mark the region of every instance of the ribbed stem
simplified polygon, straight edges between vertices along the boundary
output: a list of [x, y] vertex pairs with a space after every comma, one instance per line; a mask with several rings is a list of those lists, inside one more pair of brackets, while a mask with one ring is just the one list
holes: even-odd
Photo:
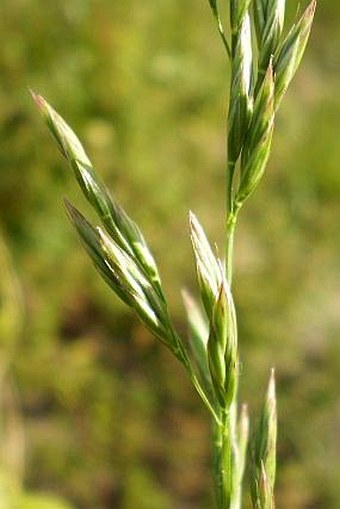
[[215, 481], [215, 488], [217, 509], [230, 509], [232, 487], [231, 452], [230, 427], [230, 413], [226, 413], [222, 416], [220, 425], [215, 426], [214, 435], [214, 449], [213, 454]]
[[233, 267], [234, 241], [234, 237], [237, 217], [237, 215], [231, 213], [227, 219], [226, 236], [226, 270], [227, 280], [230, 286], [232, 285]]

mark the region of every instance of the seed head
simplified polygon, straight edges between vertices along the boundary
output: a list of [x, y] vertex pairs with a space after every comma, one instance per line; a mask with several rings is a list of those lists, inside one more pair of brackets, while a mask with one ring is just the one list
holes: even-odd
[[269, 156], [271, 145], [274, 123], [275, 114], [274, 109], [274, 82], [272, 64], [270, 62], [266, 75], [255, 101], [252, 119], [247, 135], [242, 153], [241, 164], [241, 171], [239, 188], [235, 199], [235, 203], [238, 207], [247, 199], [257, 186], [263, 175]]
[[252, 65], [252, 56], [251, 31], [249, 14], [245, 11], [241, 24], [240, 29], [236, 37], [236, 45], [235, 52], [232, 63], [232, 72], [230, 94], [230, 105], [228, 117], [228, 157], [229, 163], [235, 164], [240, 154], [249, 124], [252, 111], [252, 100], [250, 88], [251, 87]]
[[274, 488], [276, 472], [276, 451], [277, 429], [277, 416], [275, 386], [275, 378], [274, 369], [271, 372], [266, 398], [254, 439], [253, 461], [252, 492], [253, 504], [256, 509], [274, 509]]
[[220, 265], [218, 260], [213, 253], [203, 229], [195, 215], [190, 211], [190, 225], [191, 239], [196, 263], [196, 267], [201, 297], [208, 319], [210, 319], [213, 306], [221, 284], [222, 276]]
[[66, 158], [74, 173], [85, 197], [97, 213], [106, 229], [120, 248], [130, 256], [152, 282], [160, 297], [164, 299], [159, 274], [153, 257], [137, 224], [133, 221], [113, 198], [108, 190], [97, 174], [80, 141], [73, 131], [64, 120], [47, 102], [43, 97], [31, 92], [33, 98], [46, 121], [48, 127], [56, 141], [62, 154]]
[[285, 9], [285, 0], [258, 0], [253, 3], [254, 21], [256, 31], [259, 54], [258, 61], [258, 72], [259, 74], [256, 89], [258, 91], [262, 82], [271, 58], [276, 52], [280, 42], [284, 23]]
[[209, 387], [211, 386], [211, 382], [207, 359], [207, 346], [209, 331], [207, 320], [202, 308], [190, 293], [186, 290], [182, 290], [182, 296], [187, 315], [189, 330], [190, 344], [192, 352], [202, 378]]
[[237, 337], [236, 314], [230, 288], [224, 277], [220, 286], [212, 311], [207, 351], [209, 367], [212, 381], [216, 396], [222, 408], [227, 409], [234, 400], [237, 388], [238, 376], [238, 360]]
[[286, 38], [279, 47], [274, 58], [275, 86], [275, 108], [278, 108], [283, 97], [300, 64], [303, 55], [309, 38], [310, 32], [314, 17], [316, 6], [316, 0], [312, 0], [298, 21], [294, 23]]

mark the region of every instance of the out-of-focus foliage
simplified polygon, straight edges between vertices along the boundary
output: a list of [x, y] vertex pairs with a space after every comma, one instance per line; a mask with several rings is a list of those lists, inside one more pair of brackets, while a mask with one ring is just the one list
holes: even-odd
[[[156, 256], [177, 324], [184, 331], [184, 315], [179, 292], [183, 285], [195, 291], [193, 262], [189, 244], [187, 210], [197, 211], [211, 239], [222, 240], [224, 204], [225, 117], [228, 69], [207, 3], [200, 0], [123, 1], [97, 0], [2, 0], [0, 7], [0, 219], [4, 238], [13, 259], [15, 284], [22, 287], [22, 315], [8, 310], [14, 295], [5, 261], [1, 260], [0, 342], [2, 366], [5, 361], [18, 394], [25, 432], [26, 452], [24, 483], [29, 492], [40, 490], [64, 497], [80, 509], [133, 509], [204, 508], [212, 506], [208, 420], [181, 369], [104, 286], [84, 254], [67, 221], [61, 202], [65, 194], [87, 211], [74, 182], [30, 103], [27, 85], [42, 93], [75, 128], [96, 166], [122, 204], [141, 225]], [[241, 217], [237, 243], [235, 289], [239, 318], [242, 365], [241, 396], [250, 402], [251, 416], [258, 410], [269, 367], [276, 365], [279, 410], [278, 508], [340, 507], [340, 430], [340, 402], [337, 389], [340, 372], [340, 264], [340, 201], [339, 140], [340, 114], [340, 3], [324, 0], [319, 5], [311, 40], [302, 66], [280, 112], [268, 174]], [[292, 16], [298, 3], [287, 0]], [[22, 506], [39, 508], [37, 500]]]
[[4, 238], [0, 236], [0, 255], [2, 274], [0, 289], [0, 329], [2, 334], [0, 384], [0, 507], [4, 509], [27, 509], [31, 508], [40, 509], [72, 509], [69, 505], [54, 497], [38, 494], [30, 494], [23, 490], [24, 444], [23, 417], [21, 413], [18, 395], [10, 376], [11, 366], [18, 349], [23, 327], [24, 315], [22, 294], [19, 282], [18, 282]]

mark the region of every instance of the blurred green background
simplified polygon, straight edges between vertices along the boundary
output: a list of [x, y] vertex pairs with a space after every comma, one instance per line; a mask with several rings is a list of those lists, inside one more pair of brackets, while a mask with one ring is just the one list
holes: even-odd
[[[0, 446], [0, 502], [2, 508], [64, 509], [70, 504], [79, 509], [196, 509], [213, 507], [208, 417], [181, 368], [100, 281], [68, 222], [61, 201], [65, 195], [89, 215], [89, 211], [69, 171], [59, 155], [27, 93], [27, 85], [44, 95], [76, 130], [97, 168], [126, 210], [140, 224], [157, 259], [177, 327], [186, 334], [184, 313], [179, 293], [183, 285], [197, 291], [186, 218], [189, 208], [195, 211], [212, 240], [222, 244], [224, 205], [225, 116], [228, 88], [228, 67], [208, 6], [203, 0], [53, 0], [0, 0], [0, 220], [1, 227], [0, 368], [1, 411]], [[236, 243], [235, 297], [238, 308], [242, 362], [241, 399], [249, 402], [252, 419], [258, 413], [270, 367], [276, 365], [279, 403], [279, 456], [277, 508], [340, 508], [340, 340], [339, 226], [340, 210], [340, 2], [321, 0], [304, 62], [279, 112], [272, 155], [265, 179], [242, 213]], [[287, 0], [290, 20], [298, 3]]]

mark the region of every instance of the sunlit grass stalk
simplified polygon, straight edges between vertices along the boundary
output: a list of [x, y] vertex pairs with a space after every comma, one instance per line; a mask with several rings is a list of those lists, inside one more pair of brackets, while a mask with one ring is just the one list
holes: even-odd
[[[285, 38], [283, 34], [285, 0], [229, 0], [230, 13], [231, 49], [230, 55], [231, 81], [230, 85], [227, 145], [228, 149], [227, 177], [226, 260], [226, 276], [231, 287], [233, 277], [234, 237], [239, 213], [244, 203], [257, 187], [264, 173], [270, 153], [276, 113], [283, 97], [300, 63], [309, 35], [317, 2], [313, 0], [299, 19], [293, 23]], [[240, 456], [244, 461], [247, 438], [247, 433], [243, 431], [243, 443], [241, 448], [234, 431], [237, 411], [237, 392], [230, 406], [221, 407], [222, 425], [216, 427], [214, 440], [217, 462], [215, 466], [217, 504], [219, 508], [237, 509], [241, 507], [242, 480], [244, 469], [239, 466]], [[272, 373], [265, 407], [255, 440], [255, 449], [252, 474], [252, 500], [255, 509], [272, 509], [274, 504], [275, 467], [268, 468], [268, 453], [271, 457], [270, 464], [275, 466], [276, 424], [276, 408], [274, 374]], [[255, 49], [251, 35], [252, 30], [256, 33], [257, 43]], [[218, 479], [218, 472], [224, 472]], [[253, 11], [252, 17], [250, 11], [251, 6]]]
[[[209, 411], [213, 422], [213, 473], [215, 481], [216, 503], [218, 509], [240, 509], [242, 502], [242, 484], [247, 456], [249, 425], [247, 407], [238, 408], [239, 356], [236, 312], [232, 292], [234, 239], [239, 213], [262, 179], [270, 154], [276, 114], [286, 91], [301, 61], [309, 35], [316, 5], [314, 0], [284, 34], [285, 0], [227, 0], [230, 18], [225, 28], [217, 0], [208, 0], [230, 63], [229, 109], [227, 123], [226, 192], [226, 206], [224, 260], [218, 258], [196, 216], [190, 212], [190, 231], [202, 308], [190, 294], [183, 292], [190, 333], [190, 343], [185, 342], [175, 329], [169, 314], [167, 301], [155, 261], [139, 227], [125, 212], [101, 181], [77, 136], [61, 117], [39, 94], [31, 93], [61, 151], [73, 172], [86, 199], [98, 215], [100, 226], [92, 226], [74, 206], [66, 202], [68, 214], [98, 272], [119, 298], [135, 311], [150, 332], [166, 346], [183, 366], [198, 394]], [[265, 402], [258, 426], [250, 445], [253, 452], [251, 475], [252, 497], [254, 509], [273, 509], [276, 462], [276, 405], [274, 371], [272, 372]]]

